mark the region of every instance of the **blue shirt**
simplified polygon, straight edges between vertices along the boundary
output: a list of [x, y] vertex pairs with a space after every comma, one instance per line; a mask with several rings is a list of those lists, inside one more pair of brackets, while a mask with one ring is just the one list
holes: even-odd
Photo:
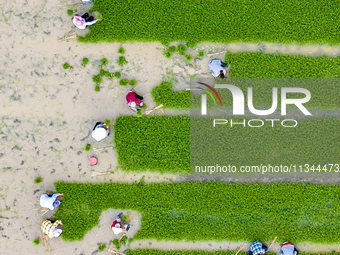
[[262, 242], [258, 241], [255, 241], [255, 242], [251, 244], [249, 250], [250, 248], [250, 251], [254, 254], [252, 255], [257, 255], [264, 254], [267, 250], [268, 252], [268, 248], [263, 248]]

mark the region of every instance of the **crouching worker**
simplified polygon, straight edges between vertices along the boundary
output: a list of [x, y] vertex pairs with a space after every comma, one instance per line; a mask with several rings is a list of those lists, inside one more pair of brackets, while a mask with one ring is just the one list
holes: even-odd
[[47, 243], [48, 249], [49, 250], [50, 250], [50, 246], [49, 239], [56, 237], [59, 237], [60, 235], [63, 231], [61, 228], [62, 222], [59, 220], [58, 220], [53, 223], [49, 220], [44, 220], [41, 225], [41, 227], [43, 238], [43, 244], [45, 247]]
[[288, 242], [284, 242], [281, 247], [282, 253], [281, 251], [280, 255], [297, 255], [298, 253], [297, 249], [295, 247], [292, 243]]
[[109, 128], [106, 124], [101, 122], [97, 122], [94, 127], [91, 133], [92, 138], [99, 142], [100, 141], [106, 137], [109, 136]]
[[257, 255], [264, 254], [266, 254], [264, 253], [268, 251], [268, 248], [259, 241], [256, 241], [250, 245], [249, 251], [248, 255]]
[[138, 95], [138, 94], [133, 91], [129, 91], [127, 95], [126, 96], [126, 100], [128, 105], [131, 110], [136, 111], [138, 110], [138, 108], [143, 106], [143, 97]]
[[78, 28], [80, 29], [84, 29], [93, 24], [99, 21], [99, 19], [94, 20], [94, 17], [92, 16], [90, 16], [90, 18], [88, 13], [83, 14], [85, 15], [79, 16], [74, 16], [73, 21], [74, 25]]
[[52, 195], [42, 194], [40, 197], [40, 203], [41, 207], [51, 209], [49, 210], [54, 210], [56, 208], [60, 205], [60, 201], [57, 200], [58, 195], [59, 196], [63, 196], [63, 194], [61, 193], [52, 193]]
[[120, 213], [112, 224], [111, 227], [112, 231], [117, 235], [121, 233], [122, 232], [126, 232], [130, 229], [130, 225], [126, 224], [126, 221], [122, 222], [123, 213]]
[[216, 78], [219, 76], [222, 79], [224, 79], [227, 73], [228, 70], [228, 73], [231, 67], [231, 65], [230, 63], [227, 69], [225, 69], [226, 65], [227, 64], [218, 59], [214, 59], [210, 61], [209, 65], [209, 69], [212, 71], [212, 75]]

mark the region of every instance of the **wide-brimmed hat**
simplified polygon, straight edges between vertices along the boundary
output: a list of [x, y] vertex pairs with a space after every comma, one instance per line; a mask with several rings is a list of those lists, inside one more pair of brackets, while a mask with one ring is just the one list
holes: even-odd
[[82, 17], [78, 16], [74, 16], [73, 21], [73, 23], [77, 26], [83, 26], [84, 25], [84, 21]]
[[105, 128], [101, 127], [99, 128], [97, 128], [91, 132], [91, 136], [97, 141], [100, 141], [106, 137], [107, 137], [107, 130]]
[[130, 107], [135, 108], [136, 107], [136, 103], [134, 101], [130, 101], [129, 104]]

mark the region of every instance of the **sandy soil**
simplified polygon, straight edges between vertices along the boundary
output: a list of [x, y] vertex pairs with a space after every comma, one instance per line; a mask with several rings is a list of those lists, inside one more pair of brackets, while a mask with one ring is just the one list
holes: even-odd
[[[151, 108], [155, 106], [149, 94], [150, 90], [170, 75], [179, 81], [174, 85], [178, 90], [188, 86], [189, 77], [195, 75], [208, 76], [209, 72], [207, 65], [209, 56], [195, 62], [195, 67], [185, 62], [184, 57], [175, 56], [167, 60], [162, 54], [163, 46], [159, 43], [126, 43], [122, 44], [126, 51], [127, 65], [122, 68], [117, 65], [119, 43], [107, 44], [81, 44], [74, 41], [58, 42], [68, 32], [86, 33], [73, 28], [70, 16], [66, 14], [66, 8], [58, 7], [57, 4], [73, 4], [67, 1], [25, 0], [20, 1], [4, 1], [0, 5], [1, 10], [0, 59], [0, 106], [1, 110], [0, 135], [0, 235], [0, 254], [45, 254], [46, 250], [42, 245], [34, 246], [32, 240], [41, 236], [40, 225], [43, 219], [48, 218], [52, 213], [41, 216], [37, 200], [43, 192], [54, 189], [54, 181], [104, 182], [111, 180], [117, 182], [132, 182], [146, 176], [146, 181], [153, 182], [184, 180], [186, 177], [168, 174], [132, 173], [127, 174], [117, 169], [117, 157], [115, 151], [111, 149], [98, 152], [82, 150], [88, 143], [97, 148], [113, 146], [112, 135], [99, 143], [95, 142], [89, 135], [95, 122], [131, 114], [125, 103], [125, 94], [131, 87], [122, 87], [118, 85], [118, 79], [109, 80], [105, 78], [100, 92], [95, 92], [92, 76], [99, 73], [100, 58], [106, 57], [109, 61], [106, 71], [122, 71], [122, 78], [138, 80], [135, 90], [145, 96], [146, 104]], [[109, 227], [113, 219], [120, 211], [108, 210], [102, 214], [99, 226], [88, 233], [82, 242], [66, 243], [59, 239], [51, 240], [52, 251], [48, 254], [97, 254], [97, 243], [106, 243], [115, 238]], [[266, 48], [267, 52], [303, 53], [336, 55], [340, 54], [339, 47], [317, 46], [289, 46], [254, 44], [235, 44], [227, 46], [219, 44], [201, 44], [196, 47], [211, 52], [227, 49], [234, 51], [246, 50], [255, 51]], [[132, 236], [138, 229], [141, 215], [133, 212], [134, 228], [128, 233]], [[95, 154], [99, 160], [99, 164], [92, 168], [88, 163], [88, 158]], [[114, 171], [111, 175], [91, 177], [93, 171], [101, 172]], [[81, 68], [82, 57], [88, 57], [91, 61], [85, 68]], [[73, 70], [63, 70], [62, 65], [66, 62], [73, 66]], [[43, 183], [34, 184], [34, 179], [39, 176], [43, 178]], [[79, 13], [83, 13], [90, 5], [77, 8]], [[159, 247], [168, 248], [168, 244], [163, 244]], [[196, 57], [197, 50], [190, 52]], [[224, 54], [215, 56], [224, 59]]]

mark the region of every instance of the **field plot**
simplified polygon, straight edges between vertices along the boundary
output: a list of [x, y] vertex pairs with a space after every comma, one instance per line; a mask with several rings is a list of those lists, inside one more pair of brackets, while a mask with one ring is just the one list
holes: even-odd
[[[206, 251], [171, 251], [151, 250], [150, 249], [146, 250], [139, 249], [137, 250], [128, 250], [126, 254], [129, 255], [235, 255], [237, 251], [216, 251], [212, 252]], [[338, 255], [340, 254], [336, 252], [328, 253], [303, 253], [299, 252], [300, 255]], [[276, 255], [276, 253], [270, 252], [265, 253], [268, 255]], [[238, 254], [242, 255], [246, 255], [249, 253], [247, 252], [241, 252]]]
[[126, 1], [96, 0], [91, 11], [99, 11], [103, 16], [103, 20], [90, 28], [90, 33], [79, 40], [83, 42], [116, 41], [159, 41], [163, 43], [168, 43], [174, 41], [183, 41], [188, 42], [192, 45], [199, 42], [220, 42], [224, 43], [237, 42], [268, 42], [291, 43], [296, 42], [300, 44], [310, 43], [327, 44], [338, 44], [340, 40], [340, 34], [338, 30], [338, 1], [312, 1], [302, 0], [297, 6], [295, 1], [275, 1], [271, 0], [261, 1], [239, 1], [217, 2], [213, 0], [204, 1], [196, 0], [185, 2], [177, 0], [173, 1], [157, 1], [153, 0], [147, 1], [140, 0], [136, 1]]
[[[249, 53], [245, 52], [237, 53], [233, 53], [227, 52], [225, 62], [232, 65], [230, 72], [230, 78], [340, 78], [340, 58], [324, 57], [312, 57], [291, 55], [277, 54]], [[153, 89], [151, 93], [156, 104], [163, 104], [165, 108], [182, 108], [180, 109], [190, 108], [190, 91], [173, 92], [171, 82], [163, 82]], [[307, 103], [312, 107], [335, 108], [339, 107], [337, 96], [340, 92], [340, 86], [329, 86], [329, 81], [327, 86], [323, 86], [315, 81], [311, 81], [311, 84], [305, 84], [305, 87], [310, 90], [313, 96], [317, 95], [317, 97]], [[255, 102], [262, 99], [271, 102], [271, 89], [267, 89], [269, 84], [263, 84], [258, 83], [258, 87], [263, 91], [254, 99]], [[228, 97], [224, 102], [232, 102]], [[340, 83], [334, 80], [335, 84]], [[240, 87], [244, 91], [247, 89]], [[264, 96], [262, 92], [266, 91]], [[210, 104], [214, 103], [210, 100]], [[256, 97], [256, 90], [254, 94]], [[226, 92], [225, 94], [221, 96], [226, 96]]]
[[[116, 118], [114, 143], [118, 154], [118, 161], [121, 168], [128, 171], [137, 171], [184, 172], [189, 172], [190, 166], [190, 134], [193, 143], [196, 147], [192, 145], [192, 157], [195, 157], [192, 164], [199, 165], [205, 165], [209, 162], [213, 164], [231, 164], [236, 166], [258, 164], [336, 164], [340, 156], [340, 142], [338, 130], [340, 124], [340, 120], [335, 118], [319, 119], [313, 119], [306, 121], [299, 121], [299, 126], [294, 128], [272, 127], [268, 125], [258, 128], [228, 127], [224, 124], [212, 131], [212, 118], [209, 122], [200, 118], [192, 118], [190, 131], [190, 118], [182, 116], [174, 117], [157, 116], [140, 118], [128, 116]], [[221, 151], [226, 153], [216, 153]]]
[[268, 185], [262, 184], [230, 184], [214, 182], [191, 182], [172, 184], [167, 183], [155, 184], [119, 184], [115, 183], [97, 184], [89, 184], [58, 182], [54, 184], [58, 193], [63, 191], [65, 199], [53, 216], [62, 220], [65, 230], [62, 237], [68, 241], [81, 240], [88, 231], [98, 224], [100, 214], [109, 208], [127, 210], [136, 210], [142, 214], [141, 228], [134, 237], [135, 241], [141, 239], [203, 241], [216, 240], [241, 241], [239, 240], [250, 241], [257, 239], [269, 242], [275, 236], [279, 236], [278, 243], [288, 239], [294, 242], [337, 243], [340, 237], [340, 227], [339, 216], [340, 208], [339, 185], [324, 185], [296, 184], [281, 183]]

